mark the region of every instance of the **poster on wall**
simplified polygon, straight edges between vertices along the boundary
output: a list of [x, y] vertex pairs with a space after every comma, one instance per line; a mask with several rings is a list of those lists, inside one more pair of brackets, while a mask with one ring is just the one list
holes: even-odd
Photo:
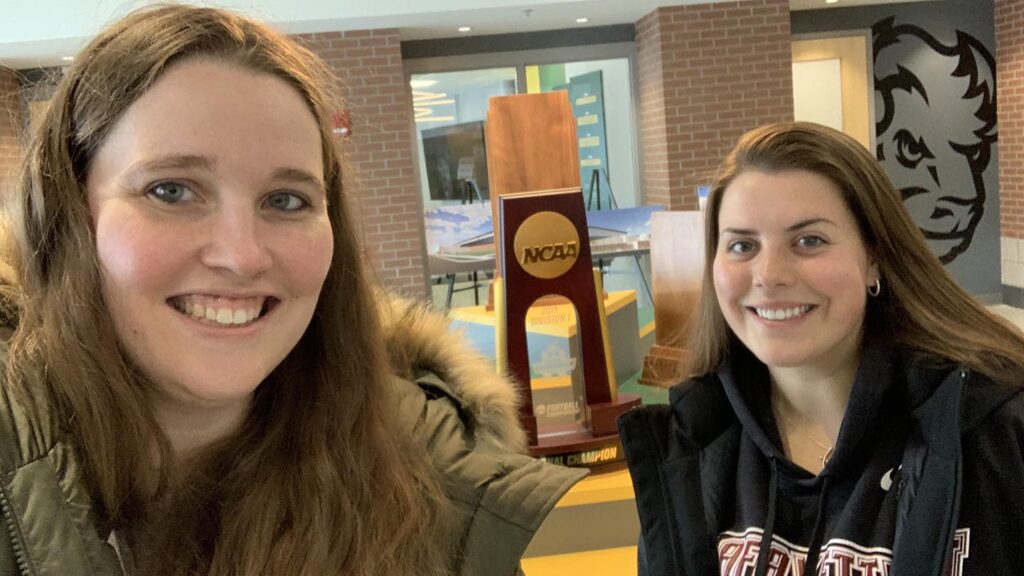
[[[428, 261], [431, 275], [438, 275], [475, 270], [490, 271], [493, 267], [495, 258], [492, 214], [489, 201], [485, 203], [444, 206], [428, 210], [425, 214], [425, 227]], [[587, 212], [587, 221], [592, 254], [595, 258], [647, 252], [650, 246], [650, 234], [651, 216], [654, 212], [664, 210], [664, 206], [651, 205], [639, 207]]]
[[792, 17], [793, 34], [819, 34], [862, 28], [871, 30], [874, 86], [875, 154], [902, 197], [905, 205], [936, 255], [965, 290], [984, 298], [998, 298], [1001, 291], [998, 180], [994, 16], [991, 2], [946, 1], [795, 12]]
[[577, 122], [577, 136], [579, 145], [580, 181], [584, 194], [587, 210], [611, 209], [616, 207], [608, 175], [608, 159], [604, 102], [603, 77], [600, 69], [571, 77], [568, 86], [570, 102]]

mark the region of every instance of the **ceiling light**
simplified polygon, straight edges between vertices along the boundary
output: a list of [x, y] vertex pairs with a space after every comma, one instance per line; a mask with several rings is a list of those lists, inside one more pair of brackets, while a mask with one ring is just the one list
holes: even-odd
[[576, 18], [576, 22], [581, 24], [590, 22], [589, 21], [589, 18], [586, 17]]
[[458, 28], [458, 31], [462, 33], [469, 32], [473, 29], [472, 28], [468, 26], [462, 26]]
[[438, 80], [434, 79], [412, 79], [409, 84], [411, 88], [417, 89], [426, 88], [430, 87], [438, 83]]
[[838, 2], [838, 0], [825, 0], [826, 4], [834, 4]]
[[426, 91], [421, 91], [413, 90], [412, 94], [414, 102], [418, 103], [422, 102], [433, 101], [449, 97], [445, 92], [438, 93]]
[[70, 62], [74, 60], [74, 56], [64, 56], [60, 59], [65, 62]]
[[442, 105], [451, 105], [455, 104], [455, 99], [433, 99], [425, 101], [414, 100], [414, 106], [425, 107], [437, 106]]

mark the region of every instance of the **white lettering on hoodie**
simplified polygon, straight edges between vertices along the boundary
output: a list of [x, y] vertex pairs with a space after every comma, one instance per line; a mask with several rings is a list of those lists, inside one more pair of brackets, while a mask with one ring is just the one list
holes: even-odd
[[[832, 539], [822, 546], [818, 567], [818, 576], [889, 576], [891, 572], [892, 550], [883, 547], [866, 548], [844, 539]], [[720, 535], [718, 546], [721, 576], [745, 576], [753, 573], [756, 567], [762, 539], [762, 529], [753, 527], [741, 532], [726, 531]], [[789, 542], [775, 535], [772, 542], [768, 566], [768, 576], [803, 576], [808, 549]], [[964, 562], [969, 557], [970, 545], [970, 528], [962, 528], [955, 531], [950, 571], [946, 572], [951, 576], [962, 576]]]

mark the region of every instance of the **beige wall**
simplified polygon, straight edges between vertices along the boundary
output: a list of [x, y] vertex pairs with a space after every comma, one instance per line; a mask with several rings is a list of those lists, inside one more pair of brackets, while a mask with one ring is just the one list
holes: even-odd
[[0, 66], [0, 192], [4, 191], [9, 183], [13, 173], [19, 165], [23, 154], [22, 123], [23, 118], [20, 82], [17, 75], [13, 70]]
[[792, 62], [802, 62], [835, 59], [840, 60], [840, 73], [842, 104], [842, 130], [870, 150], [872, 141], [870, 105], [874, 97], [869, 84], [867, 36], [863, 35], [803, 40], [794, 40], [792, 47]]

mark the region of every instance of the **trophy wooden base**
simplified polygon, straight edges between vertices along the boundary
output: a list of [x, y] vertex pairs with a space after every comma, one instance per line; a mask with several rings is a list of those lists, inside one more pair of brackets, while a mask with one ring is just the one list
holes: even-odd
[[583, 423], [576, 423], [557, 426], [546, 427], [541, 430], [536, 442], [529, 447], [531, 455], [556, 464], [573, 467], [586, 467], [598, 472], [620, 469], [625, 466], [624, 456], [615, 421], [619, 415], [640, 404], [640, 396], [620, 394], [616, 402], [589, 406], [591, 430], [587, 430]]
[[683, 365], [690, 353], [686, 350], [679, 348], [655, 344], [644, 358], [643, 368], [638, 383], [644, 385], [665, 388], [669, 388], [683, 381]]

